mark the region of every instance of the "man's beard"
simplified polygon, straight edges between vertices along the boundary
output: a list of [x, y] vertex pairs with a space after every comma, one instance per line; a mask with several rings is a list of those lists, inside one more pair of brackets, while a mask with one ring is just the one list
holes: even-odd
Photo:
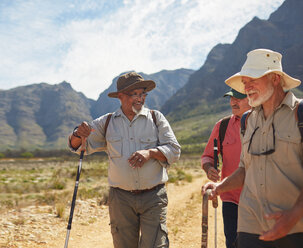
[[144, 105], [143, 104], [139, 110], [137, 110], [133, 105], [132, 107], [132, 111], [137, 115], [142, 109]]
[[273, 94], [274, 93], [274, 89], [273, 85], [269, 84], [265, 93], [262, 95], [259, 94], [258, 98], [254, 100], [255, 99], [250, 98], [249, 95], [250, 94], [255, 92], [258, 93], [258, 91], [251, 91], [247, 92], [248, 102], [251, 107], [256, 107], [262, 104], [268, 100]]

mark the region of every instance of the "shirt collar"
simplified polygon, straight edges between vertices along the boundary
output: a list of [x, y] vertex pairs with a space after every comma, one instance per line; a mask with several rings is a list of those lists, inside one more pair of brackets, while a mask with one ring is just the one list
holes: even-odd
[[279, 107], [283, 105], [289, 106], [288, 107], [293, 110], [297, 107], [296, 106], [299, 101], [300, 100], [296, 97], [295, 96], [291, 91], [288, 91], [285, 96]]
[[236, 116], [237, 115], [232, 114], [230, 120], [233, 125], [236, 121], [237, 122], [240, 121], [240, 117]]

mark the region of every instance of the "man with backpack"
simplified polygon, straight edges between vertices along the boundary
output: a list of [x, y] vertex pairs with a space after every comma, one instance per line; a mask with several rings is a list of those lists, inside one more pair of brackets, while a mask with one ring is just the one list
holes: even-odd
[[134, 72], [130, 72], [120, 76], [117, 82], [117, 91], [109, 93], [109, 97], [118, 98], [122, 105], [116, 112], [99, 117], [90, 123], [82, 122], [80, 126], [76, 127], [70, 137], [69, 141], [71, 148], [79, 152], [82, 141], [86, 139], [85, 148], [87, 154], [106, 150], [109, 159], [108, 180], [110, 188], [109, 197], [109, 210], [111, 231], [115, 248], [121, 248], [138, 247], [142, 248], [153, 247], [169, 247], [166, 222], [166, 215], [168, 202], [165, 183], [168, 179], [167, 168], [179, 159], [180, 153], [180, 146], [168, 122], [162, 113], [144, 107], [145, 99], [148, 92], [155, 88], [155, 82], [151, 80], [144, 80], [142, 76]]
[[209, 183], [203, 186], [202, 194], [209, 188], [213, 190], [210, 199], [229, 190], [243, 187], [239, 202], [238, 215], [238, 248], [245, 248], [281, 247], [296, 248], [302, 247], [303, 241], [303, 160], [302, 137], [300, 133], [302, 127], [297, 120], [297, 115], [303, 114], [296, 110], [300, 100], [294, 96], [290, 89], [297, 87], [301, 82], [297, 79], [291, 77], [282, 70], [282, 54], [266, 49], [257, 49], [247, 53], [247, 58], [240, 72], [232, 76], [225, 81], [227, 85], [242, 93], [246, 93], [250, 104], [253, 108], [249, 115], [244, 114], [241, 121], [242, 144], [242, 150], [238, 169], [230, 176], [220, 183]]
[[[205, 172], [207, 176], [211, 181], [216, 182], [220, 180], [219, 171], [214, 168], [214, 139], [217, 139], [218, 143], [218, 154], [221, 154], [223, 165], [222, 167], [221, 180], [232, 174], [238, 167], [240, 159], [241, 148], [240, 131], [240, 119], [243, 114], [250, 109], [246, 95], [240, 93], [233, 89], [232, 89], [223, 96], [230, 96], [230, 106], [233, 114], [224, 118], [217, 122], [213, 129], [205, 149], [201, 158], [202, 164], [202, 168]], [[236, 248], [237, 224], [238, 206], [241, 189], [236, 189], [224, 193], [220, 195], [222, 202], [222, 213], [224, 225], [224, 231], [226, 242], [226, 248]]]

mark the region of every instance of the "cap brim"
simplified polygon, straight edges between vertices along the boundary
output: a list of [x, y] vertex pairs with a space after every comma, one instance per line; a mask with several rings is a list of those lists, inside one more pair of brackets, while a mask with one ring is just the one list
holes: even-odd
[[131, 90], [144, 88], [144, 91], [147, 92], [148, 92], [154, 89], [156, 86], [155, 82], [151, 80], [145, 80], [143, 81], [139, 81], [133, 84], [128, 87], [127, 87], [120, 91], [108, 93], [108, 96], [113, 98], [117, 98], [118, 97], [118, 93], [120, 92], [124, 93], [123, 92], [131, 91]]

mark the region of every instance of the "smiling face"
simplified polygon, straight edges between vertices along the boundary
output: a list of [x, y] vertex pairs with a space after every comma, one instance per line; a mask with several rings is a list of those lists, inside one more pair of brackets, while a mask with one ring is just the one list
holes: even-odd
[[148, 94], [144, 93], [144, 89], [136, 89], [129, 92], [121, 93], [118, 94], [118, 98], [120, 99], [122, 108], [125, 114], [126, 113], [132, 113], [136, 114], [141, 110], [144, 105], [146, 96]]
[[239, 117], [241, 117], [243, 114], [244, 113], [250, 109], [250, 106], [249, 106], [247, 97], [243, 99], [238, 99], [234, 97], [231, 96], [230, 99], [230, 104], [232, 111], [233, 114]]
[[266, 75], [260, 78], [254, 79], [247, 77], [242, 77], [242, 81], [245, 87], [245, 91], [247, 95], [249, 104], [250, 106], [255, 107], [260, 105], [264, 103], [270, 99], [274, 92], [274, 88], [270, 75]]

